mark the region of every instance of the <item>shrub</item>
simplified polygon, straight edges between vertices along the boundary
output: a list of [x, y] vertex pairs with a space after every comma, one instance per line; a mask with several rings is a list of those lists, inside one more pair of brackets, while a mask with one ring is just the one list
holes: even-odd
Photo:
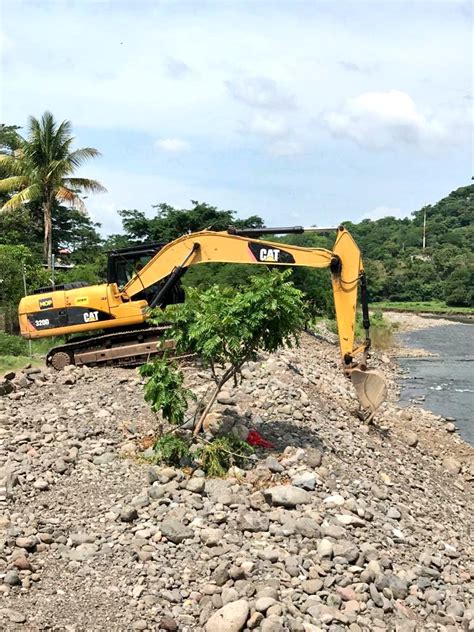
[[28, 351], [26, 341], [20, 337], [0, 332], [0, 355], [5, 355], [16, 356], [27, 355]]
[[190, 453], [189, 446], [186, 440], [181, 437], [171, 434], [165, 434], [159, 439], [157, 441], [154, 446], [155, 458], [158, 463], [162, 463], [170, 466], [179, 467], [184, 460], [188, 460], [190, 457]]
[[150, 403], [152, 409], [155, 413], [161, 410], [163, 417], [173, 424], [179, 424], [183, 423], [185, 413], [188, 407], [188, 400], [194, 397], [193, 392], [183, 386], [184, 376], [174, 363], [170, 362], [165, 358], [157, 358], [141, 366], [139, 370], [141, 376], [147, 378], [144, 388], [145, 392], [145, 400]]
[[223, 477], [231, 466], [235, 465], [239, 467], [243, 466], [254, 451], [250, 445], [243, 441], [232, 435], [224, 435], [204, 445], [198, 449], [197, 456], [203, 469], [207, 475], [217, 477]]

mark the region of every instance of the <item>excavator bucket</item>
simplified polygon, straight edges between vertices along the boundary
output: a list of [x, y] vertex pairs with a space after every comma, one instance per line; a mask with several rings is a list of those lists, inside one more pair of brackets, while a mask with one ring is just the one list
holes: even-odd
[[355, 368], [351, 372], [351, 379], [359, 400], [362, 406], [369, 409], [372, 415], [385, 400], [387, 395], [387, 387], [385, 379], [382, 373], [376, 370], [363, 370]]

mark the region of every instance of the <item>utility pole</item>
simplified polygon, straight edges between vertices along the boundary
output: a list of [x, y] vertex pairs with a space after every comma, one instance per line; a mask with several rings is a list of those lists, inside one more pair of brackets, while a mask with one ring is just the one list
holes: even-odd
[[51, 256], [51, 281], [53, 289], [54, 291], [55, 289], [55, 256], [53, 253]]
[[[24, 261], [22, 265], [23, 280], [24, 292], [24, 296], [27, 296], [26, 274], [26, 267]], [[32, 345], [31, 338], [29, 338], [28, 341], [29, 357], [32, 358]]]
[[426, 244], [426, 215], [427, 215], [426, 211], [427, 207], [425, 206], [423, 209], [424, 213], [423, 220], [423, 235], [422, 250], [425, 250]]

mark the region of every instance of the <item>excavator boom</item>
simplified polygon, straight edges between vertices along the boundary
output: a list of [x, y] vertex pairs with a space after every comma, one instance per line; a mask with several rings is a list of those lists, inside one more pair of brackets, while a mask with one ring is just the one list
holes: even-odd
[[[204, 231], [184, 236], [172, 242], [160, 250], [137, 275], [133, 277], [123, 289], [124, 293], [131, 299], [164, 278], [179, 278], [188, 267], [209, 262], [281, 266], [303, 266], [315, 268], [330, 268], [332, 273], [332, 281], [341, 352], [343, 356], [353, 352], [355, 316], [360, 273], [363, 271], [359, 249], [350, 235], [344, 228], [339, 228], [333, 252], [322, 248], [309, 248], [256, 239], [223, 232]], [[166, 303], [166, 287], [161, 295], [157, 295], [151, 303], [152, 307]]]

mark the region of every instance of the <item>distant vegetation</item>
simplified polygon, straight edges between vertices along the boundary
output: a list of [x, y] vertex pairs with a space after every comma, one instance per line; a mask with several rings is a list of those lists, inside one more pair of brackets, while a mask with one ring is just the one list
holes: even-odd
[[417, 313], [425, 313], [453, 315], [466, 314], [474, 314], [474, 307], [450, 306], [444, 302], [440, 301], [384, 301], [371, 303], [371, 308], [375, 310], [412, 312]]
[[47, 352], [54, 344], [53, 340], [58, 341], [58, 338], [54, 339], [48, 338], [32, 341], [31, 346], [31, 358], [29, 354], [29, 346], [27, 341], [17, 336], [7, 334], [0, 331], [0, 375], [9, 370], [15, 370], [24, 367], [29, 364], [44, 364], [44, 356]]
[[[102, 190], [98, 182], [72, 178], [74, 162], [97, 155], [96, 149], [72, 150], [71, 126], [60, 127], [50, 118], [38, 120], [31, 119], [29, 133], [23, 138], [15, 126], [0, 126], [0, 208], [4, 209], [0, 214], [0, 329], [15, 332], [17, 305], [24, 292], [23, 273], [28, 291], [50, 283], [51, 273], [42, 265], [50, 244], [44, 241], [44, 214], [38, 182], [14, 173], [11, 155], [20, 156], [30, 142], [43, 138], [57, 138], [64, 159], [61, 165], [63, 184], [69, 184], [78, 197], [68, 200], [64, 189], [51, 200], [51, 248], [58, 261], [69, 266], [56, 270], [56, 283], [83, 280], [92, 284], [106, 279], [106, 250], [149, 241], [167, 242], [187, 232], [205, 229], [224, 230], [230, 225], [241, 227], [262, 227], [265, 221], [255, 213], [241, 220], [232, 210], [221, 210], [209, 204], [193, 201], [189, 209], [177, 209], [167, 204], [157, 204], [151, 217], [136, 209], [118, 210], [122, 223], [122, 231], [105, 239], [99, 234], [100, 224], [95, 223], [83, 212], [80, 195], [82, 191]], [[370, 300], [381, 303], [432, 302], [439, 306], [474, 308], [474, 189], [472, 185], [458, 189], [436, 204], [416, 211], [410, 219], [387, 218], [345, 223], [361, 248], [368, 277]], [[266, 274], [267, 268], [247, 265], [209, 264], [191, 268], [182, 280], [186, 287], [208, 288], [215, 284], [225, 287], [247, 287], [251, 275]], [[314, 315], [331, 315], [333, 308], [332, 293], [327, 271], [295, 268], [291, 277], [296, 287], [302, 289]], [[332, 248], [333, 236], [305, 234], [281, 237], [280, 241], [305, 246]], [[32, 182], [34, 197], [18, 196], [27, 182]], [[422, 250], [423, 216], [426, 209], [427, 220], [426, 250]]]
[[[474, 307], [474, 185], [456, 190], [433, 206], [429, 206], [414, 213], [412, 219], [385, 218], [377, 221], [365, 220], [357, 224], [346, 223], [362, 250], [367, 269], [372, 301], [432, 301], [445, 302], [447, 306]], [[426, 249], [421, 251], [423, 223], [425, 209], [427, 218]]]

